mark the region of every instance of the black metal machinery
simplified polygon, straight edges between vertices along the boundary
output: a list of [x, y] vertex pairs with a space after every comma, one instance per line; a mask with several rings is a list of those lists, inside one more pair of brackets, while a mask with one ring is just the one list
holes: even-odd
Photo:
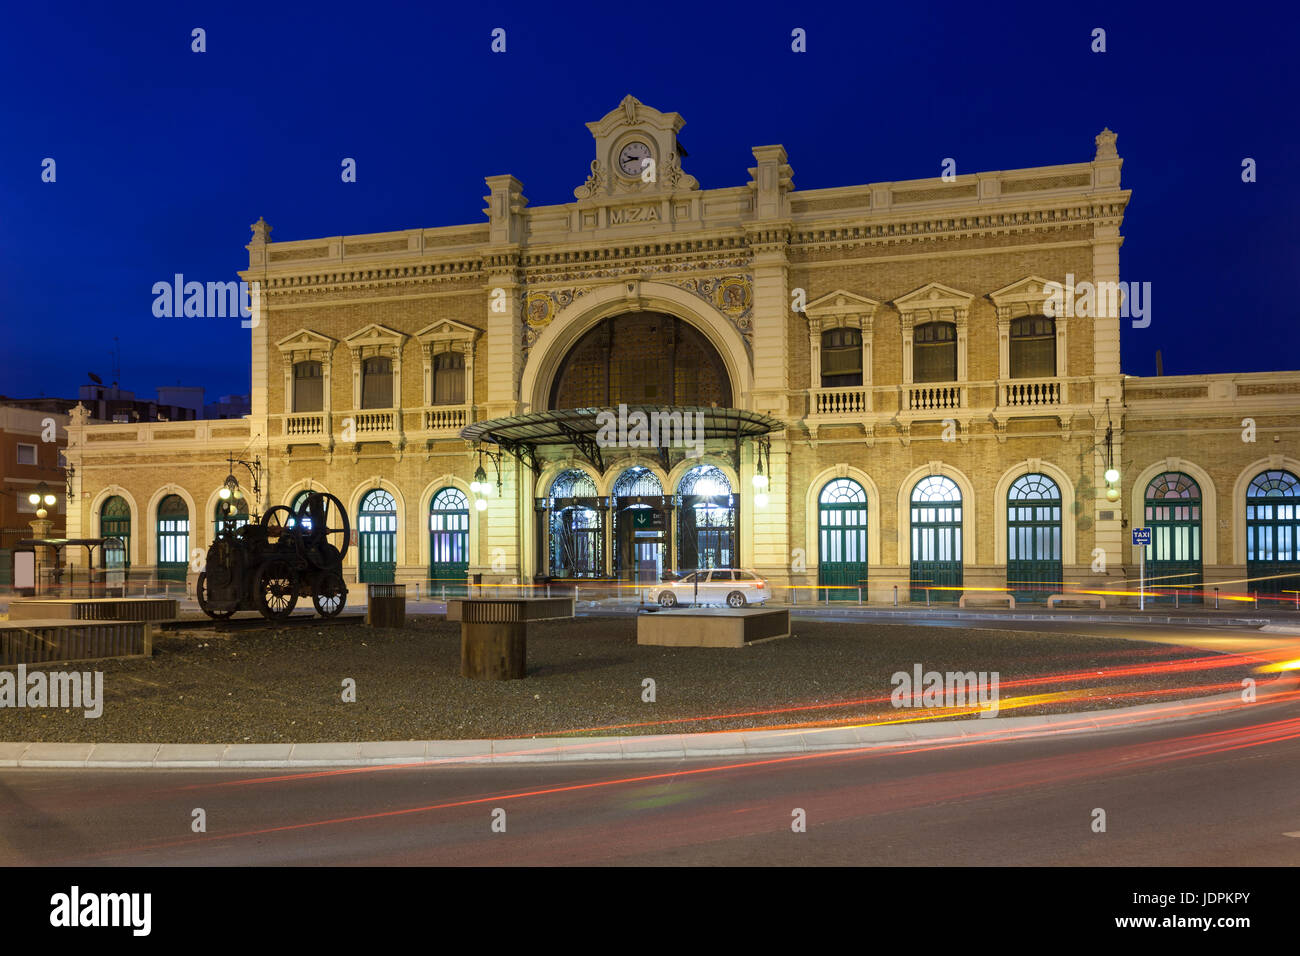
[[347, 513], [339, 499], [328, 493], [310, 492], [295, 511], [286, 505], [275, 505], [258, 519], [233, 530], [223, 530], [208, 550], [205, 568], [198, 576], [196, 588], [200, 608], [212, 619], [225, 620], [240, 610], [257, 610], [273, 621], [290, 615], [300, 597], [311, 597], [317, 612], [323, 617], [335, 617], [346, 604], [347, 590], [342, 574], [342, 561], [348, 549], [351, 529]]

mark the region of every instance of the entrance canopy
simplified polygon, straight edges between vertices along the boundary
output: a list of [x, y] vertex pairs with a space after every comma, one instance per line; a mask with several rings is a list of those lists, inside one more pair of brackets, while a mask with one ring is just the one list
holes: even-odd
[[591, 465], [604, 472], [604, 449], [657, 451], [662, 457], [670, 448], [689, 448], [708, 440], [732, 441], [738, 450], [741, 439], [756, 438], [785, 429], [782, 420], [757, 412], [737, 408], [687, 406], [624, 405], [617, 408], [585, 408], [545, 411], [478, 422], [461, 429], [460, 436], [471, 442], [496, 444], [530, 466], [536, 475], [541, 470], [536, 450], [542, 446], [576, 446]]

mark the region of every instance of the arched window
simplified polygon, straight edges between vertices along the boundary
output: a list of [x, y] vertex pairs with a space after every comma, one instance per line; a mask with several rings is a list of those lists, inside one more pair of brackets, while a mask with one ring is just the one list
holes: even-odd
[[248, 509], [246, 499], [241, 497], [228, 500], [219, 500], [215, 507], [214, 524], [216, 537], [226, 531], [233, 532], [248, 523]]
[[731, 568], [736, 566], [738, 554], [736, 544], [736, 500], [725, 473], [714, 465], [699, 465], [684, 473], [678, 487], [681, 505], [679, 513], [679, 573], [705, 568]]
[[292, 408], [295, 413], [310, 412], [318, 412], [323, 410], [323, 382], [322, 363], [318, 361], [301, 361], [293, 364], [293, 399]]
[[1246, 497], [1247, 569], [1251, 590], [1260, 594], [1279, 594], [1300, 589], [1300, 480], [1291, 472], [1283, 470], [1268, 470], [1257, 475], [1248, 487]]
[[104, 539], [117, 538], [120, 544], [106, 542], [104, 549], [104, 564], [106, 568], [129, 568], [130, 564], [129, 554], [131, 529], [131, 517], [129, 505], [122, 496], [113, 496], [104, 501], [100, 514], [100, 536]]
[[432, 388], [432, 400], [434, 405], [464, 405], [466, 392], [466, 365], [464, 352], [447, 351], [436, 354], [433, 358], [432, 373], [433, 377]]
[[396, 559], [397, 510], [395, 501], [390, 493], [382, 489], [373, 489], [364, 496], [361, 502], [357, 523], [359, 550], [359, 581], [365, 583], [392, 583], [395, 577]]
[[364, 359], [362, 363], [362, 409], [386, 409], [393, 408], [393, 367], [391, 358], [378, 356]]
[[824, 485], [819, 497], [819, 553], [818, 584], [829, 589], [826, 594], [833, 600], [858, 600], [860, 588], [865, 588], [868, 572], [868, 507], [866, 493], [858, 483], [846, 478], [836, 478]]
[[[1179, 600], [1201, 601], [1200, 587], [1202, 583], [1202, 527], [1201, 520], [1202, 494], [1196, 482], [1188, 475], [1178, 472], [1158, 474], [1148, 485], [1144, 497], [1145, 526], [1151, 531], [1151, 542], [1146, 548], [1146, 581], [1159, 595], [1164, 588], [1182, 587], [1187, 589]], [[1172, 591], [1166, 591], [1158, 599], [1172, 602]]]
[[1007, 554], [1007, 584], [1017, 601], [1042, 600], [1061, 590], [1063, 574], [1062, 549], [1062, 501], [1060, 489], [1050, 477], [1036, 472], [1020, 476], [1009, 488], [1007, 504], [1008, 549]]
[[457, 488], [449, 486], [438, 491], [431, 500], [429, 519], [430, 543], [430, 586], [454, 594], [464, 593], [469, 565], [469, 502], [465, 494]]
[[1011, 378], [1031, 378], [1052, 377], [1056, 376], [1056, 333], [1054, 319], [1041, 315], [1030, 315], [1011, 320], [1009, 348], [1010, 374]]
[[957, 330], [955, 324], [947, 322], [928, 322], [915, 327], [913, 341], [913, 380], [917, 383], [957, 381]]
[[962, 500], [959, 488], [949, 477], [929, 474], [914, 486], [911, 497], [911, 579], [912, 601], [927, 600], [927, 588], [932, 600], [953, 601], [958, 599], [963, 575], [962, 536]]
[[613, 483], [613, 499], [615, 527], [615, 572], [622, 579], [652, 583], [659, 580], [667, 564], [667, 550], [670, 503], [665, 497], [658, 477], [649, 468], [634, 466], [623, 471]]
[[173, 494], [164, 497], [159, 503], [157, 513], [157, 544], [158, 550], [157, 573], [159, 580], [185, 581], [189, 562], [189, 518], [187, 505], [180, 496]]
[[846, 327], [823, 331], [821, 341], [821, 383], [823, 387], [856, 387], [863, 385], [862, 348], [862, 334], [859, 329]]
[[602, 576], [605, 572], [604, 553], [604, 532], [605, 502], [597, 496], [595, 480], [581, 469], [569, 469], [558, 474], [552, 482], [548, 504], [550, 512], [550, 575], [561, 578]]

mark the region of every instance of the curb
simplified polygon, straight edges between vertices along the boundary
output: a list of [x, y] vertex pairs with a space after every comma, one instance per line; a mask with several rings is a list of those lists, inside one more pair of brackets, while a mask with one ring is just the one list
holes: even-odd
[[[593, 760], [680, 759], [691, 757], [770, 756], [889, 746], [902, 746], [949, 737], [992, 740], [1034, 727], [1042, 729], [1027, 736], [1105, 731], [1147, 714], [1150, 723], [1193, 719], [1217, 712], [1224, 704], [1240, 702], [1240, 693], [1230, 692], [1215, 696], [1089, 712], [800, 730], [574, 738], [279, 744], [154, 744], [0, 743], [0, 768], [91, 769], [286, 769], [552, 763]], [[1265, 696], [1300, 687], [1300, 674], [1284, 673], [1263, 688], [1258, 703], [1266, 703]]]

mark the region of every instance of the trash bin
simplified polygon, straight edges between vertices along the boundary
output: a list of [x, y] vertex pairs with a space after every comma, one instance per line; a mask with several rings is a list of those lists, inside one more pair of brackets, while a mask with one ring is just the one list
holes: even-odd
[[405, 626], [406, 595], [406, 584], [373, 584], [367, 584], [367, 602], [366, 625], [372, 627], [401, 628]]

